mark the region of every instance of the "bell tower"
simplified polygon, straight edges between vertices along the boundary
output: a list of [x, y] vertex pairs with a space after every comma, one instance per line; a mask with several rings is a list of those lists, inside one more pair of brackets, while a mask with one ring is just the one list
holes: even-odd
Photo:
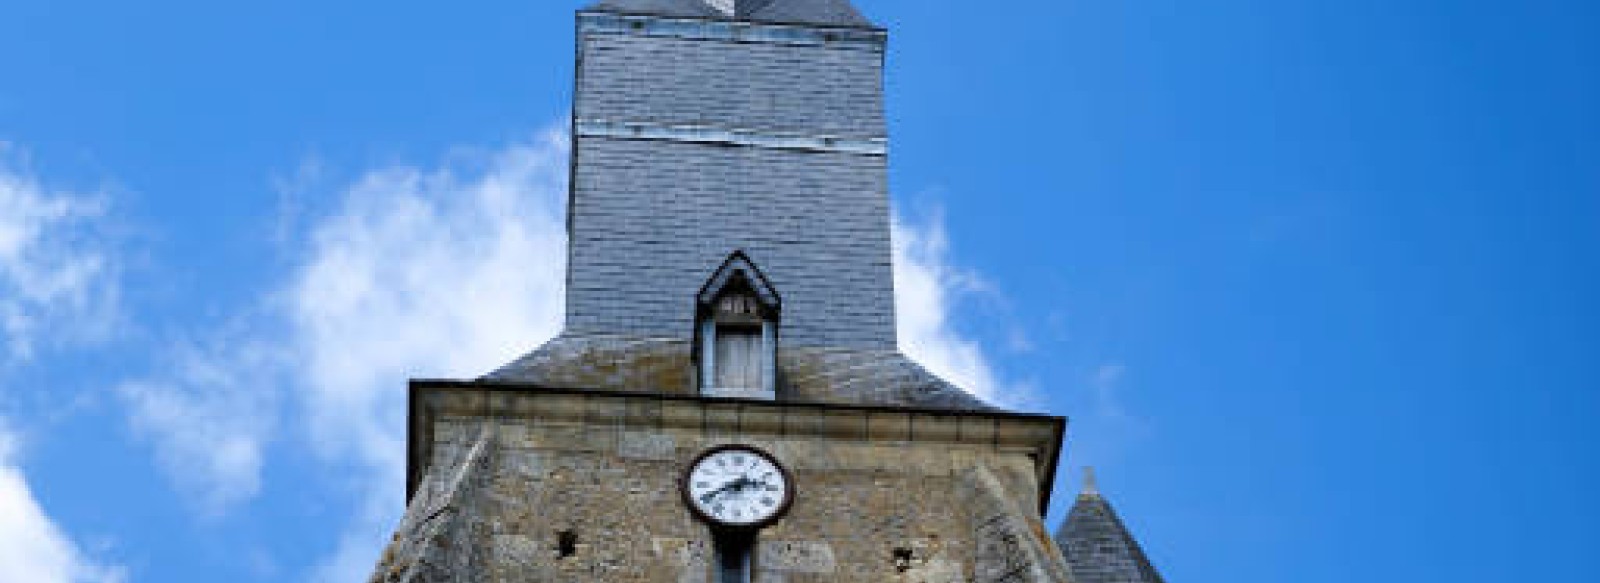
[[997, 410], [902, 356], [896, 344], [882, 75], [887, 32], [868, 21], [846, 0], [603, 0], [577, 13], [566, 311], [563, 333], [496, 371], [472, 380], [412, 380], [409, 397], [407, 512], [373, 577], [373, 582], [648, 582], [711, 583], [1070, 582], [1069, 567], [1042, 524], [1062, 445], [1064, 418]]

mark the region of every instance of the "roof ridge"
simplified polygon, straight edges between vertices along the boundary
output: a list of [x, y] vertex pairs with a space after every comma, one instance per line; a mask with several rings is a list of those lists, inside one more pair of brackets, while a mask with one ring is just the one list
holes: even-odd
[[664, 16], [747, 20], [764, 22], [836, 26], [875, 27], [873, 23], [864, 17], [849, 0], [598, 0], [587, 9]]

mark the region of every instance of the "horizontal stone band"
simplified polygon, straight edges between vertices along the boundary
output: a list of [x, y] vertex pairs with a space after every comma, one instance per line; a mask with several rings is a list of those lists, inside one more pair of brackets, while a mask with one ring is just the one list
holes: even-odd
[[606, 120], [580, 119], [574, 125], [574, 130], [579, 137], [600, 137], [628, 139], [662, 140], [749, 146], [779, 149], [790, 149], [870, 155], [887, 155], [887, 138], [837, 137], [779, 133], [696, 125], [673, 125], [644, 122], [622, 122]]
[[882, 51], [886, 40], [886, 34], [882, 29], [839, 27], [821, 27], [785, 24], [621, 14], [605, 12], [580, 12], [578, 16], [579, 33], [623, 33], [691, 39], [807, 45], [824, 45], [833, 48]]

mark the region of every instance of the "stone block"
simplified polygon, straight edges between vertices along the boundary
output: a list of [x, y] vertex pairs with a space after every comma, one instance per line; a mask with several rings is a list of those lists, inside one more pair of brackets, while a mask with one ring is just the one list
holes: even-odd
[[995, 438], [996, 423], [993, 419], [977, 417], [962, 417], [960, 423], [960, 430], [961, 440], [966, 443], [983, 444], [988, 444], [992, 446]]
[[847, 412], [823, 416], [821, 424], [822, 434], [830, 438], [848, 441], [863, 441], [866, 437], [867, 417], [861, 413]]
[[622, 433], [618, 448], [618, 455], [625, 459], [634, 459], [668, 461], [675, 461], [676, 441], [671, 435], [657, 431], [626, 431]]
[[734, 403], [704, 405], [704, 417], [703, 426], [705, 435], [712, 438], [729, 439], [736, 437], [741, 433], [741, 405]]
[[961, 433], [960, 418], [952, 415], [916, 414], [911, 421], [913, 434], [918, 441], [956, 442], [959, 438]]
[[875, 441], [905, 441], [911, 437], [911, 417], [908, 413], [890, 412], [873, 412], [868, 415], [868, 438]]
[[1047, 446], [1054, 438], [1054, 424], [1046, 421], [1034, 419], [1009, 419], [1000, 421], [995, 442], [1000, 447], [1015, 447], [1025, 449], [1041, 449]]
[[674, 435], [682, 435], [686, 433], [691, 433], [697, 435], [701, 433], [704, 421], [703, 409], [697, 403], [686, 401], [664, 401], [661, 405], [661, 427]]
[[748, 435], [779, 435], [783, 430], [784, 421], [781, 409], [773, 407], [748, 406], [743, 409], [741, 424], [741, 432]]
[[758, 548], [757, 562], [763, 570], [782, 572], [826, 574], [833, 572], [837, 568], [832, 546], [825, 541], [778, 541], [760, 541]]
[[547, 394], [541, 396], [541, 404], [542, 420], [553, 423], [582, 423], [586, 421], [587, 413], [584, 401], [581, 396], [561, 394]]
[[626, 425], [630, 427], [645, 427], [652, 428], [660, 426], [663, 421], [663, 413], [664, 405], [662, 401], [642, 399], [633, 399], [626, 403]]

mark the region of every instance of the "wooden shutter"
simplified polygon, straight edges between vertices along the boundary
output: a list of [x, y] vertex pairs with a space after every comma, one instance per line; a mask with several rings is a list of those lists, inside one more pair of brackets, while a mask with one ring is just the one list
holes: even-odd
[[719, 326], [716, 335], [714, 360], [716, 371], [714, 378], [716, 388], [759, 390], [763, 388], [763, 378], [762, 371], [763, 361], [762, 340], [760, 328], [745, 326]]

